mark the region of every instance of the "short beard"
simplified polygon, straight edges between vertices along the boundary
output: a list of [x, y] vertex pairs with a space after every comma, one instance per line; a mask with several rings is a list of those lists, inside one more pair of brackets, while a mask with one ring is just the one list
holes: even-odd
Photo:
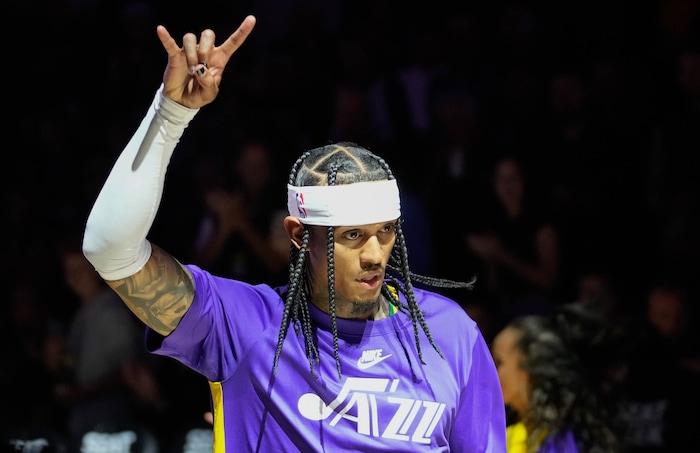
[[352, 316], [363, 317], [370, 313], [374, 314], [379, 311], [381, 307], [382, 296], [380, 293], [379, 297], [372, 301], [350, 301], [351, 309], [350, 313]]

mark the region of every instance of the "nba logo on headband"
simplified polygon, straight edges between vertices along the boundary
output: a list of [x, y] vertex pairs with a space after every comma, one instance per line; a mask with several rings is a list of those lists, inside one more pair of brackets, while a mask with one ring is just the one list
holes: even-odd
[[305, 218], [307, 217], [307, 213], [305, 208], [304, 207], [304, 197], [303, 193], [299, 192], [298, 192], [294, 195], [296, 196], [297, 208], [299, 215], [300, 218]]

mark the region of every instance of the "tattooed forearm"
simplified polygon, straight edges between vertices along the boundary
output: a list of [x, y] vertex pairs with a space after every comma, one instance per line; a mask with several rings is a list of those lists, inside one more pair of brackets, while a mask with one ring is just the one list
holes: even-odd
[[192, 302], [194, 294], [194, 287], [191, 277], [175, 258], [153, 244], [151, 258], [139, 272], [129, 277], [120, 280], [108, 282], [137, 317], [160, 334], [167, 335], [173, 331], [189, 308]]

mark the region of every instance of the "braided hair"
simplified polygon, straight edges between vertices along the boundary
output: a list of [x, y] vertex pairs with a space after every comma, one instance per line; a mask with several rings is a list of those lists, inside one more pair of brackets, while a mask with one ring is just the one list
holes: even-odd
[[[327, 186], [396, 179], [385, 160], [365, 148], [350, 142], [341, 142], [323, 146], [304, 152], [293, 165], [287, 182], [294, 186]], [[404, 295], [407, 302], [403, 304], [399, 299], [398, 294], [391, 290], [387, 282], [383, 283], [381, 293], [397, 310], [411, 317], [419, 360], [424, 364], [419, 335], [419, 329], [423, 330], [431, 345], [442, 358], [442, 353], [433, 339], [422, 312], [418, 306], [413, 287], [413, 281], [436, 287], [472, 289], [473, 282], [459, 282], [422, 276], [411, 272], [408, 263], [408, 253], [400, 219], [395, 228], [396, 238], [385, 276], [400, 293]], [[303, 334], [312, 375], [320, 359], [315, 340], [315, 331], [311, 320], [308, 303], [311, 294], [307, 274], [306, 250], [310, 237], [309, 227], [305, 225], [300, 246], [290, 245], [289, 282], [286, 293], [284, 309], [272, 371], [276, 373], [283, 342], [287, 334], [289, 325], [293, 324], [296, 334]], [[342, 373], [339, 356], [337, 321], [336, 315], [334, 257], [335, 227], [327, 227], [327, 249], [329, 310], [336, 367], [340, 377]]]

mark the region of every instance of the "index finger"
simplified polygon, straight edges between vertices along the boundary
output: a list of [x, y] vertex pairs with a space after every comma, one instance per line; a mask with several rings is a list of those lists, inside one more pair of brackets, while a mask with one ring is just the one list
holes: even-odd
[[169, 56], [174, 56], [180, 52], [180, 48], [164, 26], [158, 24], [157, 29], [157, 34], [162, 44], [166, 51]]
[[230, 35], [228, 39], [218, 47], [229, 57], [242, 45], [256, 24], [256, 18], [252, 15], [248, 15], [242, 22], [238, 29]]

